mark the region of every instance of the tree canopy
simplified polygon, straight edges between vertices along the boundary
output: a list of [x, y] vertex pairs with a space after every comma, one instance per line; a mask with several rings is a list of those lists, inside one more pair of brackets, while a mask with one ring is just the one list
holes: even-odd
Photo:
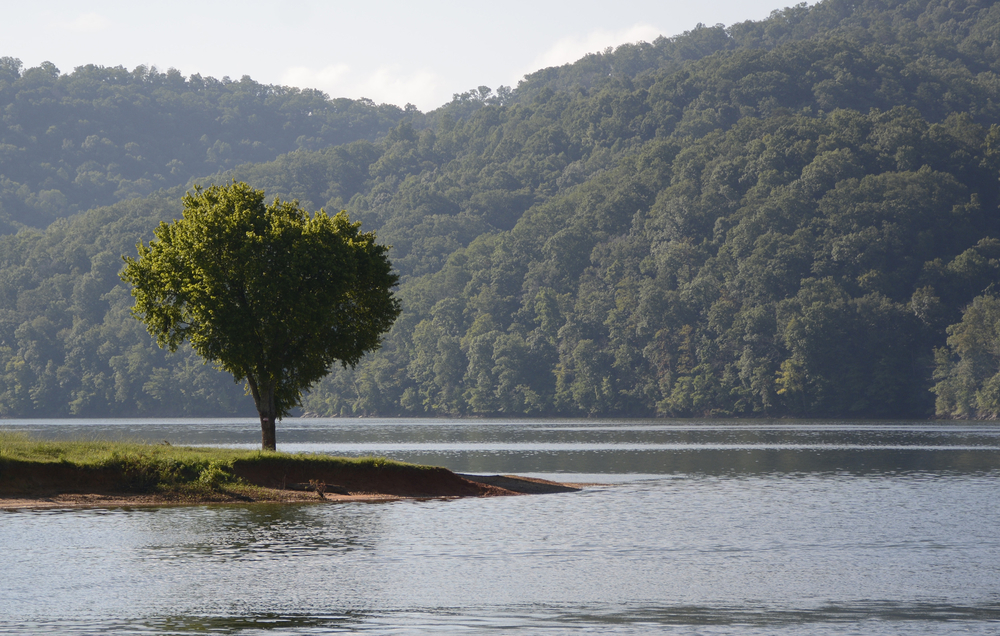
[[16, 58], [0, 57], [0, 233], [8, 233], [25, 226], [43, 228], [57, 219], [95, 207], [150, 194], [164, 188], [186, 186], [192, 179], [249, 162], [267, 161], [298, 148], [314, 149], [361, 140], [374, 140], [413, 113], [392, 105], [377, 105], [369, 100], [330, 99], [320, 91], [262, 84], [246, 76], [236, 80], [184, 75], [172, 68], [165, 72], [144, 65], [132, 69], [86, 65], [65, 74], [49, 62], [28, 69]]
[[184, 216], [170, 223], [161, 222], [149, 244], [138, 244], [139, 258], [126, 257], [121, 279], [131, 284], [135, 303], [132, 313], [144, 323], [160, 345], [173, 351], [186, 340], [199, 355], [246, 383], [261, 418], [263, 449], [275, 449], [275, 422], [299, 402], [301, 393], [326, 374], [334, 362], [355, 366], [366, 352], [376, 349], [400, 311], [391, 290], [397, 281], [383, 246], [376, 243], [374, 233], [361, 233], [359, 222], [351, 223], [344, 212], [331, 217], [321, 210], [310, 217], [295, 201], [264, 203], [264, 190], [255, 190], [241, 181], [228, 186], [197, 188], [183, 198]]
[[[302, 408], [317, 415], [641, 416], [994, 417], [993, 362], [973, 355], [989, 309], [1000, 271], [1000, 5], [975, 0], [828, 0], [778, 11], [763, 21], [698, 27], [688, 33], [588, 55], [574, 64], [532, 72], [514, 91], [475, 88], [425, 116], [408, 110], [379, 133], [338, 145], [308, 144], [260, 163], [214, 163], [200, 182], [248, 181], [309, 209], [344, 209], [392, 247], [387, 254], [400, 276], [400, 315], [380, 349], [351, 368], [336, 368], [303, 395]], [[128, 318], [128, 292], [115, 284], [115, 256], [181, 210], [180, 191], [164, 190], [144, 199], [127, 199], [0, 240], [0, 414], [21, 416], [236, 414], [240, 406], [225, 375], [202, 365], [190, 344], [163, 353]]]

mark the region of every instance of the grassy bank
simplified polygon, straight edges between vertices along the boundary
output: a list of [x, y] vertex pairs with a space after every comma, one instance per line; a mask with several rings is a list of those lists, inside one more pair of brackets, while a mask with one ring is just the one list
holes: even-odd
[[232, 500], [284, 500], [292, 490], [311, 484], [314, 497], [322, 497], [324, 492], [357, 495], [427, 496], [475, 496], [493, 493], [442, 468], [412, 465], [376, 457], [352, 458], [228, 449], [147, 444], [124, 441], [91, 440], [59, 441], [39, 440], [24, 434], [0, 431], [0, 497], [36, 497], [67, 493], [144, 494], [167, 500], [227, 501]]

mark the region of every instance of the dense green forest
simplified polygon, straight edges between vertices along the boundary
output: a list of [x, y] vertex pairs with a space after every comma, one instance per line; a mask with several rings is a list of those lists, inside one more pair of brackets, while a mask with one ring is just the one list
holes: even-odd
[[26, 226], [43, 228], [56, 219], [101, 205], [148, 195], [163, 188], [187, 184], [188, 179], [249, 162], [266, 161], [298, 148], [318, 148], [364, 139], [374, 140], [414, 112], [389, 105], [377, 106], [368, 100], [328, 99], [322, 92], [258, 84], [246, 75], [238, 81], [193, 75], [186, 78], [175, 68], [164, 73], [142, 66], [133, 69], [84, 66], [64, 75], [51, 63], [24, 70], [18, 59], [0, 57], [0, 102], [3, 120], [0, 126], [0, 233]]
[[[623, 46], [529, 75], [514, 89], [473, 89], [431, 113], [326, 97], [306, 91], [123, 69], [25, 70], [8, 58], [0, 84], [9, 155], [0, 155], [3, 212], [13, 233], [0, 238], [0, 410], [4, 416], [250, 414], [253, 408], [241, 387], [185, 350], [165, 355], [130, 315], [131, 296], [117, 278], [121, 260], [161, 220], [175, 217], [184, 186], [241, 180], [312, 209], [342, 207], [391, 246], [404, 312], [379, 351], [352, 368], [337, 367], [304, 398], [304, 410], [321, 415], [643, 416], [998, 417], [1000, 404], [1000, 87], [1000, 4], [970, 0], [826, 0], [774, 12], [767, 20], [695, 29], [679, 36]], [[100, 96], [127, 103], [130, 117], [71, 114], [104, 112]], [[94, 135], [110, 140], [103, 159], [87, 159], [82, 146]], [[104, 176], [104, 190], [88, 190], [85, 164]], [[149, 161], [125, 172], [130, 143]], [[21, 93], [52, 108], [17, 110]], [[162, 121], [159, 133], [129, 121]]]

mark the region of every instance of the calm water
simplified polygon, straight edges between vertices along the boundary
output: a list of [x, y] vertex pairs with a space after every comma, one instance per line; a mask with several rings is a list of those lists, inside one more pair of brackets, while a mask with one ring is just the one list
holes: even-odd
[[[527, 474], [611, 484], [568, 494], [471, 500], [287, 506], [217, 506], [106, 510], [0, 511], [0, 633], [245, 634], [415, 633], [818, 634], [997, 634], [1000, 629], [1000, 429], [994, 425], [803, 423], [786, 424], [640, 421], [457, 421], [365, 420], [286, 420], [278, 430], [279, 448], [292, 451], [385, 456], [471, 472]], [[46, 437], [105, 437], [249, 447], [259, 443], [253, 420], [71, 421], [4, 421], [3, 425]]]

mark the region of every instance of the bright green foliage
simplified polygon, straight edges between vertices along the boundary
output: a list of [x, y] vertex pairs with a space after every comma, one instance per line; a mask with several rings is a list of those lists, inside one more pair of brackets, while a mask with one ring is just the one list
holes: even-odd
[[963, 313], [961, 322], [948, 327], [947, 349], [941, 348], [936, 351], [936, 365], [935, 378], [940, 381], [935, 385], [937, 415], [948, 417], [971, 417], [995, 419], [1000, 416], [1000, 299], [993, 296], [980, 296], [975, 298]]
[[264, 192], [241, 182], [227, 186], [213, 186], [183, 197], [184, 217], [171, 223], [161, 223], [149, 244], [138, 243], [139, 259], [127, 257], [122, 279], [133, 286], [134, 315], [143, 321], [160, 346], [174, 351], [187, 340], [199, 355], [246, 383], [261, 416], [265, 446], [273, 449], [273, 424], [299, 402], [301, 392], [325, 375], [335, 361], [354, 366], [366, 352], [376, 349], [399, 313], [399, 304], [390, 291], [397, 281], [386, 256], [387, 248], [376, 243], [374, 233], [365, 233], [342, 212], [332, 217], [322, 211], [310, 216], [294, 202], [264, 202]]

